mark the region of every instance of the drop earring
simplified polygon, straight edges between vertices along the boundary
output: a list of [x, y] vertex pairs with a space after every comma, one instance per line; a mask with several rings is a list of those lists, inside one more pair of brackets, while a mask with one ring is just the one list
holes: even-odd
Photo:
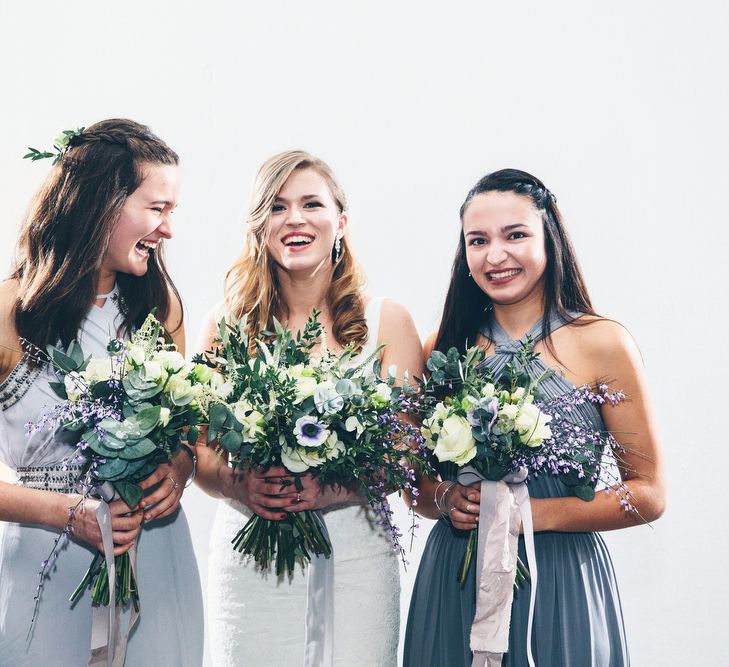
[[341, 242], [340, 237], [336, 237], [334, 244], [334, 250], [333, 263], [335, 264], [339, 261], [341, 252]]

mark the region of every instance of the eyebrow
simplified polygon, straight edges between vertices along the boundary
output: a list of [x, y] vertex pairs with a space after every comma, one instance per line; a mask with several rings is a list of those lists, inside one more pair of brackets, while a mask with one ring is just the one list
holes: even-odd
[[166, 200], [155, 200], [149, 203], [154, 204], [162, 204], [166, 206], [172, 206], [173, 202]]
[[[528, 228], [528, 225], [521, 223], [516, 223], [504, 226], [500, 228], [501, 233], [506, 233], [515, 229], [520, 228]], [[465, 236], [481, 235], [484, 233], [480, 230], [474, 230], [466, 233]]]
[[[321, 197], [320, 195], [314, 194], [308, 194], [310, 195], [305, 195], [300, 198], [302, 200], [320, 199]], [[275, 201], [280, 201], [284, 202], [288, 201], [288, 200], [282, 197], [278, 196], [276, 196], [274, 200]]]

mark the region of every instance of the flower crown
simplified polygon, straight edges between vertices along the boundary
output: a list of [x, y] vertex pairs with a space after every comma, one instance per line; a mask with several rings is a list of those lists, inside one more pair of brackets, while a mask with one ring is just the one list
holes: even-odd
[[54, 140], [53, 148], [56, 152], [40, 151], [36, 148], [28, 147], [29, 153], [23, 156], [23, 159], [28, 159], [35, 161], [47, 158], [53, 158], [52, 165], [55, 165], [63, 159], [70, 147], [70, 143], [73, 138], [82, 134], [86, 128], [82, 127], [75, 129], [63, 130], [61, 135]]

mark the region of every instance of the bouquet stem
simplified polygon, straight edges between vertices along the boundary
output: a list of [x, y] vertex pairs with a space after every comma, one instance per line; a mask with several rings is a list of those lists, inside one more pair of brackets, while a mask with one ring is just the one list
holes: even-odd
[[[478, 535], [478, 529], [471, 530], [465, 552], [457, 571], [457, 577], [461, 587], [464, 587], [468, 573], [470, 569], [477, 551]], [[529, 570], [519, 557], [517, 557], [514, 586], [518, 588], [530, 577]]]
[[233, 546], [239, 553], [253, 556], [256, 563], [262, 570], [268, 570], [274, 564], [277, 577], [285, 573], [290, 577], [294, 573], [296, 562], [311, 561], [311, 555], [323, 555], [328, 558], [331, 554], [331, 545], [320, 513], [309, 511], [289, 513], [286, 518], [280, 521], [267, 520], [257, 515], [252, 516], [232, 541]]
[[[110, 594], [108, 576], [108, 571], [104, 555], [97, 551], [89, 568], [81, 581], [69, 598], [72, 603], [79, 599], [85, 589], [90, 586], [92, 593], [92, 606], [108, 606], [110, 602]], [[115, 557], [115, 606], [120, 606], [132, 603], [135, 611], [139, 612], [139, 593], [136, 578], [129, 554], [125, 553]]]

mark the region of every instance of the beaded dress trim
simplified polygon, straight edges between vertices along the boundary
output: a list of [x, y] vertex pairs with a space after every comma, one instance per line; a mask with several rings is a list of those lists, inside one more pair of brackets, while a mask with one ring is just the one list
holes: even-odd
[[26, 467], [19, 467], [16, 471], [18, 478], [16, 484], [24, 487], [66, 493], [74, 493], [78, 491], [78, 483], [82, 468], [77, 465], [48, 465], [50, 466]]
[[8, 376], [0, 385], [0, 410], [6, 410], [19, 401], [25, 394], [43, 370], [43, 366], [39, 365], [35, 367], [31, 367], [30, 362], [30, 355], [26, 351]]

